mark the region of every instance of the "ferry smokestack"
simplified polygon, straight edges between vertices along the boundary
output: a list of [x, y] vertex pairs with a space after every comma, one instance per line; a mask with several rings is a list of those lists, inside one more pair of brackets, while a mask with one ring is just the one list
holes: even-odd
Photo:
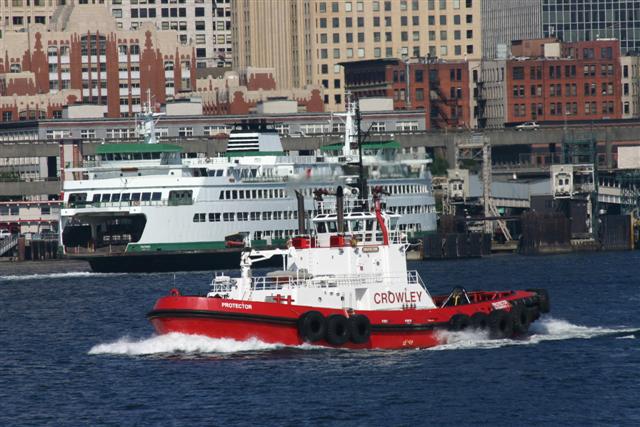
[[299, 235], [306, 235], [305, 224], [305, 217], [304, 196], [297, 189], [295, 192], [297, 201], [298, 219], [298, 229]]
[[336, 205], [337, 221], [337, 225], [338, 233], [340, 234], [344, 233], [344, 200], [343, 187], [339, 185], [336, 192]]

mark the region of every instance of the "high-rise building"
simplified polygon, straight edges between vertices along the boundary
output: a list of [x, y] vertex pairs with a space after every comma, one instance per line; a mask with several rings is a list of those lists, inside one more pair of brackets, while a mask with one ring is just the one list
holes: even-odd
[[508, 49], [512, 40], [534, 39], [542, 37], [542, 0], [483, 0], [481, 4], [482, 38], [482, 57], [486, 59], [505, 58], [509, 55]]
[[480, 0], [355, 0], [351, 1], [311, 0], [239, 0], [232, 3], [234, 66], [275, 67], [278, 81], [283, 85], [302, 86], [309, 84], [321, 84], [324, 88], [324, 101], [328, 110], [341, 110], [344, 102], [344, 81], [341, 62], [369, 59], [398, 58], [424, 58], [452, 60], [477, 59], [482, 55]]
[[231, 0], [1, 0], [0, 5], [0, 33], [8, 31], [27, 31], [33, 24], [45, 24], [54, 32], [67, 20], [74, 5], [107, 5], [116, 21], [116, 29], [135, 30], [147, 23], [155, 25], [158, 30], [172, 30], [176, 32], [179, 42], [184, 45], [195, 43], [196, 67], [231, 67]]
[[54, 13], [58, 6], [65, 3], [65, 0], [8, 0], [4, 1], [0, 1], [0, 31], [4, 32], [9, 31], [21, 31], [25, 30], [32, 24], [49, 24], [50, 18]]
[[542, 0], [543, 16], [543, 31], [545, 37], [556, 37], [566, 42], [587, 41], [608, 38], [615, 38], [620, 40], [622, 54], [640, 52], [640, 1], [634, 0]]
[[136, 29], [147, 23], [152, 23], [160, 30], [173, 30], [178, 32], [178, 39], [182, 44], [195, 43], [196, 65], [199, 68], [219, 66], [224, 67], [231, 67], [231, 29], [230, 0], [76, 0], [80, 3], [108, 3], [119, 29]]

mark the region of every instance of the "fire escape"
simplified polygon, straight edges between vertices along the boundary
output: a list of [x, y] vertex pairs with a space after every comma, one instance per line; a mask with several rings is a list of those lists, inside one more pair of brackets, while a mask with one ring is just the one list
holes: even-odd
[[457, 112], [458, 108], [458, 103], [457, 99], [447, 96], [442, 90], [437, 69], [429, 69], [430, 111], [431, 126], [438, 129], [454, 127], [458, 124], [458, 120]]

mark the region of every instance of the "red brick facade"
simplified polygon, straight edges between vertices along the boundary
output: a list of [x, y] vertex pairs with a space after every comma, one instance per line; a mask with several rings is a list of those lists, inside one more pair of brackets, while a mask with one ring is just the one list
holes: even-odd
[[[425, 111], [426, 124], [428, 128], [449, 128], [468, 127], [470, 122], [469, 66], [467, 62], [455, 62], [411, 63], [407, 66], [404, 62], [394, 59], [370, 60], [343, 63], [345, 70], [345, 89], [360, 99], [375, 97], [392, 98], [394, 109], [421, 109]], [[409, 74], [409, 82], [406, 77], [407, 70]], [[410, 95], [407, 100], [407, 88]]]
[[533, 54], [538, 57], [527, 56], [508, 60], [506, 68], [506, 93], [507, 123], [514, 123], [533, 121], [560, 121], [612, 119], [622, 118], [620, 49], [619, 40], [599, 40], [595, 41], [560, 44], [560, 56], [540, 57], [541, 49], [537, 43], [529, 50], [520, 47], [515, 51], [524, 55]]
[[[0, 57], [0, 97], [16, 96], [21, 97], [61, 93], [67, 90], [77, 90], [82, 94], [80, 99], [68, 97], [69, 103], [78, 102], [105, 105], [107, 118], [131, 115], [140, 110], [142, 104], [147, 101], [147, 91], [149, 90], [156, 109], [167, 100], [168, 95], [194, 90], [196, 79], [193, 48], [180, 46], [169, 52], [161, 46], [153, 46], [157, 37], [148, 29], [141, 40], [138, 32], [120, 32], [52, 33], [36, 31], [31, 34], [24, 33], [26, 49], [21, 58], [9, 58], [5, 51], [4, 58]], [[4, 102], [0, 106], [3, 121], [10, 117], [4, 112], [11, 112], [10, 119], [15, 120], [24, 115], [18, 110], [26, 108]], [[45, 113], [47, 118], [54, 118], [64, 105], [46, 102], [46, 105], [33, 105], [35, 109]], [[173, 69], [173, 77], [170, 82], [165, 76], [165, 69]], [[33, 46], [27, 43], [33, 38]]]

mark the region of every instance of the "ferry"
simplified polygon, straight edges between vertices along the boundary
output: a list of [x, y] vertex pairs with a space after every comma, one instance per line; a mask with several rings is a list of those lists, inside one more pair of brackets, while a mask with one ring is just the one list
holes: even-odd
[[[375, 189], [372, 208], [365, 203], [343, 204], [339, 187], [336, 207], [332, 211], [319, 206], [312, 222], [313, 230], [302, 234], [291, 239], [287, 248], [266, 250], [253, 249], [242, 252], [239, 277], [220, 275], [214, 277], [209, 291], [202, 295], [182, 295], [178, 289], [172, 289], [167, 296], [161, 297], [147, 316], [158, 334], [181, 333], [241, 341], [255, 339], [268, 343], [296, 346], [304, 343], [339, 348], [374, 349], [427, 348], [447, 342], [443, 331], [459, 331], [467, 329], [486, 329], [492, 338], [516, 338], [526, 334], [531, 323], [549, 311], [549, 295], [544, 289], [528, 290], [468, 291], [463, 287], [456, 287], [447, 295], [432, 296], [417, 271], [407, 271], [406, 252], [409, 245], [404, 232], [399, 228], [400, 215], [382, 209], [382, 189]], [[254, 276], [252, 269], [254, 264], [275, 258], [281, 259], [281, 269], [262, 276]]]
[[95, 161], [64, 169], [63, 196], [60, 224], [61, 241], [66, 257], [87, 259], [93, 270], [101, 272], [142, 272], [236, 268], [243, 247], [263, 248], [283, 246], [289, 238], [297, 233], [297, 202], [292, 188], [298, 188], [305, 197], [304, 204], [308, 218], [314, 214], [313, 196], [340, 183], [346, 187], [345, 199], [354, 199], [374, 187], [382, 187], [389, 195], [386, 200], [388, 209], [402, 215], [398, 225], [403, 232], [414, 235], [436, 230], [435, 201], [432, 192], [428, 158], [417, 159], [400, 153], [398, 142], [388, 141], [358, 144], [354, 101], [344, 114], [345, 132], [343, 143], [325, 147], [310, 156], [294, 156], [285, 154], [278, 132], [265, 122], [248, 122], [236, 124], [229, 136], [226, 154], [215, 157], [184, 158], [180, 145], [160, 143], [154, 129], [160, 114], [145, 108], [139, 129], [144, 141], [133, 144], [120, 143], [98, 145]]

